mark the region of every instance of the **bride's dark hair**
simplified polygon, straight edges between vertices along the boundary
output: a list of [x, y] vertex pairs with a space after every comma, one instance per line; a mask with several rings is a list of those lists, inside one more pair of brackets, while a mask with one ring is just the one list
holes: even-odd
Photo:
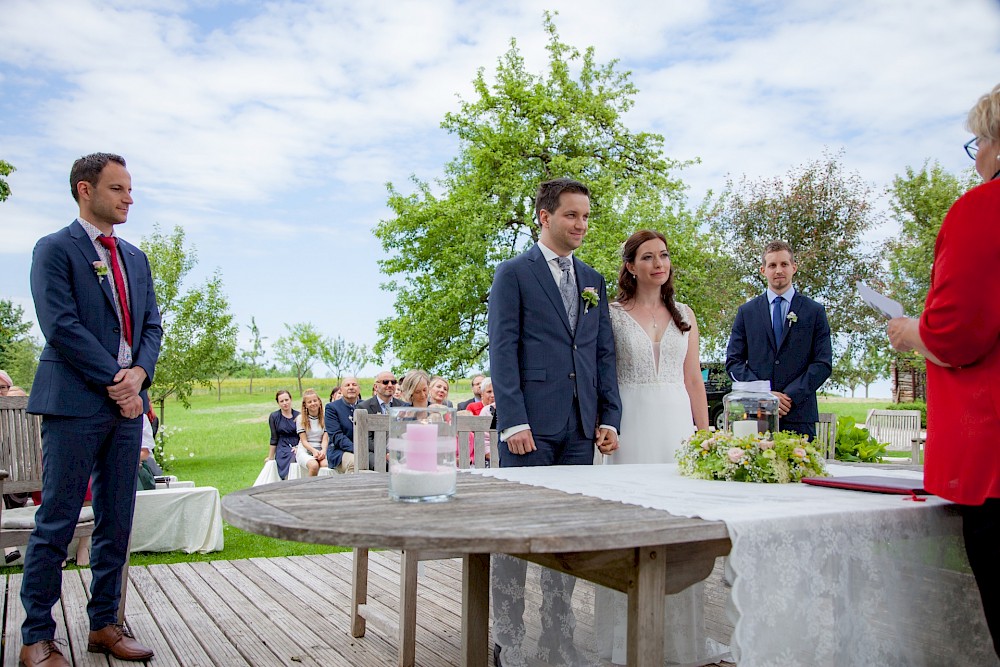
[[[618, 279], [618, 292], [615, 299], [620, 302], [632, 301], [636, 293], [636, 280], [633, 274], [626, 268], [628, 263], [635, 263], [637, 251], [641, 245], [648, 241], [655, 239], [661, 240], [667, 248], [669, 256], [669, 248], [665, 236], [660, 232], [653, 230], [639, 230], [632, 234], [624, 243], [622, 249], [622, 262]], [[661, 287], [661, 298], [670, 313], [675, 324], [680, 331], [688, 331], [692, 327], [683, 318], [674, 300], [674, 268], [671, 262], [671, 269], [667, 280]]]

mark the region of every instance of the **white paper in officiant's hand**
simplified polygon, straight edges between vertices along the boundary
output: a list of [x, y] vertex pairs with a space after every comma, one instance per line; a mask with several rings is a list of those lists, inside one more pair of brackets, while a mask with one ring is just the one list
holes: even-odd
[[872, 289], [862, 282], [858, 281], [857, 285], [859, 293], [863, 301], [888, 319], [891, 319], [904, 316], [903, 306], [900, 303]]

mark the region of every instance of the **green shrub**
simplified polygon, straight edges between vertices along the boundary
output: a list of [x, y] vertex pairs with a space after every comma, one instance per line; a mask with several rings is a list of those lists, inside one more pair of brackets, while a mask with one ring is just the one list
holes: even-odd
[[840, 416], [837, 423], [836, 460], [855, 462], [878, 463], [886, 451], [887, 443], [880, 443], [864, 429], [857, 427], [855, 419], [849, 416]]
[[885, 406], [885, 409], [896, 410], [919, 410], [921, 414], [921, 428], [926, 429], [927, 427], [927, 410], [926, 403], [922, 401], [915, 401], [913, 402], [896, 403]]

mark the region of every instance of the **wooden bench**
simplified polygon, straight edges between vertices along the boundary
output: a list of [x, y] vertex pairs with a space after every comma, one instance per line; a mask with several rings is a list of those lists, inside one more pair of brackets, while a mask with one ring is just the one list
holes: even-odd
[[816, 436], [814, 441], [827, 460], [836, 460], [837, 420], [837, 416], [833, 413], [819, 413], [819, 418], [816, 424]]
[[[353, 548], [351, 615], [351, 634], [359, 638], [365, 636], [367, 620], [371, 620], [381, 626], [387, 634], [396, 634], [398, 639], [398, 667], [413, 667], [415, 663], [417, 583], [419, 561], [456, 558], [463, 554], [438, 552], [401, 550], [399, 612], [398, 622], [376, 613], [367, 604], [368, 576], [368, 548]], [[470, 443], [474, 450], [474, 467], [483, 468], [487, 466], [485, 447], [487, 437], [493, 451], [489, 464], [499, 468], [498, 441], [497, 431], [491, 429], [492, 416], [457, 415], [458, 468], [470, 468]], [[369, 434], [373, 435], [375, 472], [386, 473], [390, 419], [388, 415], [375, 414], [359, 409], [354, 412], [355, 472], [367, 472], [369, 465], [367, 450]], [[385, 490], [388, 494], [388, 479]]]
[[882, 410], [874, 409], [869, 411], [866, 421], [866, 427], [872, 437], [881, 443], [888, 443], [887, 449], [891, 451], [911, 451], [912, 464], [920, 464], [920, 451], [923, 440], [921, 436], [921, 412], [916, 410]]

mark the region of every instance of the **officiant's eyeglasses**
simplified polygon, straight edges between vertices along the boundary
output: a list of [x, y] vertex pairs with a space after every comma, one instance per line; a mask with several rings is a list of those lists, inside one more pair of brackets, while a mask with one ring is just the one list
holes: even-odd
[[978, 150], [978, 137], [975, 137], [963, 145], [966, 152], [971, 159], [975, 160], [976, 154]]

